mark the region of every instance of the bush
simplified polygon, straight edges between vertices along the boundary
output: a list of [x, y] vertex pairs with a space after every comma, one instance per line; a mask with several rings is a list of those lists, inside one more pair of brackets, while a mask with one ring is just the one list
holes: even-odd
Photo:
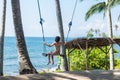
[[[92, 49], [88, 55], [88, 59], [89, 57], [88, 61], [89, 69], [91, 70], [96, 69], [107, 70], [111, 67], [108, 66], [110, 65], [109, 60], [109, 56], [108, 49], [109, 51], [108, 47], [102, 47], [101, 49], [97, 48]], [[73, 51], [69, 54], [68, 55], [68, 50], [66, 50], [67, 55], [68, 59], [68, 63], [71, 63], [69, 64], [70, 66], [69, 65], [70, 70], [86, 70], [86, 52], [87, 51], [83, 50], [84, 51], [80, 50], [77, 49]], [[115, 68], [120, 68], [120, 59], [115, 59], [114, 64]], [[61, 57], [57, 57], [59, 58], [59, 62], [58, 65], [61, 65]], [[118, 53], [117, 52], [114, 48], [114, 53]]]
[[[89, 60], [88, 58], [89, 62], [88, 60], [89, 69], [91, 70], [93, 69], [97, 69], [108, 70], [109, 68], [109, 53], [106, 52], [108, 52], [108, 48], [107, 47], [103, 47], [100, 49], [96, 48], [92, 49], [92, 50], [88, 55]], [[72, 53], [71, 51], [69, 58], [70, 58], [70, 70], [85, 70], [86, 68], [85, 64], [86, 66], [86, 59], [85, 55], [86, 57], [86, 52], [85, 51], [81, 51], [76, 49], [76, 51], [75, 49]], [[120, 65], [117, 64], [120, 64], [119, 60], [115, 60], [115, 66], [118, 66], [119, 68]], [[116, 52], [115, 49], [114, 51]]]

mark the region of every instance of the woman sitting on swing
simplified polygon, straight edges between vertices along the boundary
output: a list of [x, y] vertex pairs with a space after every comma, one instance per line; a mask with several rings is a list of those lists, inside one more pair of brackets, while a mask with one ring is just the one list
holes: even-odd
[[45, 42], [44, 41], [44, 45], [48, 46], [49, 47], [55, 46], [54, 47], [54, 51], [52, 53], [52, 51], [47, 54], [48, 58], [48, 64], [47, 64], [48, 66], [51, 62], [50, 59], [52, 59], [52, 66], [54, 63], [54, 56], [56, 55], [60, 55], [60, 46], [64, 44], [61, 42], [60, 41], [60, 37], [58, 36], [55, 37], [55, 42], [51, 43], [53, 44], [49, 44]]

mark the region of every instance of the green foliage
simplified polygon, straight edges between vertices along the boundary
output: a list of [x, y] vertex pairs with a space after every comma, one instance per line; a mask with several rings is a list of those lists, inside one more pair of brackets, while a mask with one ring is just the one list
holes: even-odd
[[101, 32], [101, 36], [105, 38], [107, 37], [106, 33], [104, 31], [102, 34]]
[[75, 50], [70, 54], [69, 59], [70, 57], [70, 70], [84, 70], [85, 68], [85, 57], [84, 52], [82, 53], [83, 52], [79, 50]]
[[120, 4], [120, 0], [111, 0], [110, 5], [111, 6], [115, 6]]
[[87, 36], [87, 38], [92, 38], [94, 35], [92, 33], [88, 33]]
[[[101, 49], [99, 48], [89, 49], [89, 53], [90, 52], [88, 55], [89, 60], [88, 58], [89, 62], [88, 60], [89, 65], [88, 63], [89, 66], [89, 69], [92, 70], [97, 69], [108, 70], [109, 68], [109, 64], [110, 66], [109, 61], [109, 52], [108, 54], [109, 48], [107, 46], [105, 47], [101, 47]], [[70, 53], [68, 55], [68, 50], [66, 50], [67, 58], [68, 56], [68, 64], [70, 62], [69, 66], [70, 70], [86, 70], [86, 50], [81, 50], [75, 49], [77, 50], [74, 50]], [[120, 68], [120, 59], [115, 59], [114, 64], [115, 68]], [[59, 61], [58, 64], [59, 65], [61, 65], [61, 58], [63, 57], [58, 56]], [[114, 48], [114, 53], [118, 53], [119, 52], [115, 49]]]
[[88, 10], [86, 14], [85, 19], [86, 20], [91, 16], [97, 12], [101, 12], [105, 10], [106, 8], [105, 2], [101, 2], [99, 3], [94, 5]]
[[[85, 19], [87, 21], [89, 17], [98, 12], [100, 12], [104, 11], [104, 15], [105, 13], [106, 7], [109, 6], [110, 6], [110, 8], [114, 7], [120, 4], [120, 0], [110, 0], [108, 4], [107, 3], [107, 6], [105, 2], [101, 2], [94, 5], [88, 10], [86, 14]], [[120, 15], [118, 18], [119, 21], [120, 17]]]
[[115, 68], [115, 69], [119, 69], [120, 67], [120, 59], [115, 59], [115, 66], [114, 64]]
[[[108, 69], [109, 67], [108, 68], [109, 64], [109, 60], [108, 55], [99, 49], [98, 48], [94, 48], [96, 49], [93, 49], [89, 55], [89, 65], [90, 69]], [[105, 48], [106, 49], [107, 48], [103, 47], [102, 49], [106, 52]]]
[[87, 35], [86, 36], [87, 38], [100, 37], [104, 37], [104, 38], [108, 36], [104, 33], [105, 32], [101, 33], [100, 29], [92, 29], [91, 27], [91, 29], [87, 31]]
[[[108, 47], [102, 47], [102, 50], [98, 49], [99, 48], [95, 48], [89, 53], [88, 58], [89, 56], [89, 68], [90, 70], [94, 69], [98, 69], [107, 70], [109, 69], [109, 56], [107, 52], [108, 51]], [[86, 51], [74, 50], [75, 51], [71, 52], [69, 57], [70, 59], [70, 70], [85, 70], [86, 61], [85, 52]], [[115, 65], [116, 67], [120, 67], [120, 65], [117, 64], [120, 64], [120, 60], [115, 60]], [[104, 51], [104, 52], [102, 51], [103, 49]], [[114, 50], [115, 52], [117, 51], [115, 50]], [[107, 53], [104, 53], [105, 51]]]
[[[89, 61], [88, 60], [89, 64], [88, 63], [89, 67], [90, 70], [97, 69], [108, 70], [109, 68], [109, 64], [110, 66], [109, 61], [109, 53], [107, 53], [109, 49], [108, 47], [102, 47], [101, 49], [97, 48], [92, 49], [88, 55]], [[85, 50], [81, 51], [83, 50], [79, 50], [75, 49], [77, 50], [72, 51], [69, 55], [68, 57], [68, 50], [66, 50], [67, 55], [68, 59], [68, 64], [70, 62], [69, 66], [70, 70], [85, 70], [86, 68], [85, 64], [86, 66], [86, 51]], [[114, 64], [115, 68], [120, 68], [120, 59], [115, 59]], [[59, 61], [58, 64], [59, 65], [61, 65], [61, 58], [62, 57], [58, 56]], [[114, 53], [118, 53], [119, 52], [115, 49], [114, 48]], [[59, 70], [57, 71], [62, 71], [60, 70]]]

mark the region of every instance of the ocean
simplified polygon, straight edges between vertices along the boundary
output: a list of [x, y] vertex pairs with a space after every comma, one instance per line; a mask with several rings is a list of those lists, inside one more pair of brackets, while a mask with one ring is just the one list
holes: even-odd
[[[55, 64], [53, 65], [49, 64], [51, 65], [47, 65], [47, 59], [48, 61], [47, 57], [42, 56], [43, 50], [43, 42], [42, 37], [27, 37], [25, 38], [28, 51], [30, 59], [33, 65], [37, 70], [38, 71], [40, 71], [44, 69], [50, 69], [54, 67], [57, 67], [58, 59], [56, 55], [54, 59], [55, 60]], [[18, 66], [18, 55], [17, 50], [15, 37], [5, 37], [4, 44], [4, 66], [2, 67], [4, 67], [3, 71], [4, 69], [4, 74], [11, 75], [15, 75], [19, 73], [18, 70], [19, 69]], [[54, 41], [54, 38], [50, 37], [45, 38], [46, 40], [46, 42], [51, 43]], [[54, 49], [52, 48], [54, 47], [46, 47], [46, 52], [48, 52]]]
[[[51, 65], [47, 65], [47, 61], [48, 61], [47, 57], [42, 56], [43, 48], [43, 41], [42, 37], [27, 37], [25, 38], [28, 51], [30, 59], [33, 65], [37, 70], [38, 71], [40, 71], [44, 69], [50, 69], [56, 67], [57, 67], [58, 59], [56, 55], [55, 57], [55, 64], [53, 65], [49, 64]], [[2, 67], [4, 67], [3, 71], [4, 69], [4, 74], [9, 75], [15, 75], [19, 73], [18, 70], [19, 69], [18, 66], [18, 55], [17, 50], [15, 37], [5, 37], [4, 44], [4, 66]], [[115, 45], [115, 49], [116, 48], [118, 52], [119, 53], [115, 54], [115, 58], [119, 58], [120, 60], [120, 47], [117, 45]], [[51, 43], [55, 40], [54, 39], [53, 37], [49, 37], [45, 38], [46, 40], [46, 42]], [[46, 47], [46, 52], [52, 51], [53, 49], [53, 47]]]

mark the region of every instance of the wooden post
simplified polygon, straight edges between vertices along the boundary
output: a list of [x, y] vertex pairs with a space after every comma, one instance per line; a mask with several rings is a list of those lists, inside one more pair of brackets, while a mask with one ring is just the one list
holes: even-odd
[[86, 40], [86, 70], [88, 70], [88, 44]]

